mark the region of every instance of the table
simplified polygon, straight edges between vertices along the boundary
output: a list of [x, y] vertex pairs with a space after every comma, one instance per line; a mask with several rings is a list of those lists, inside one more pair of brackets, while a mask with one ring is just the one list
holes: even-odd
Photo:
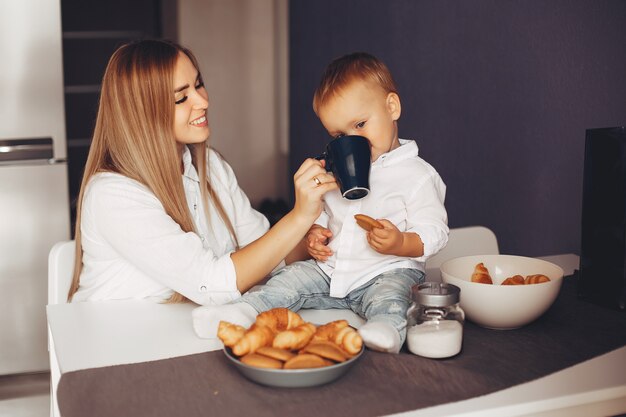
[[[142, 300], [108, 302], [82, 303], [48, 306], [48, 319], [55, 345], [61, 373], [124, 364], [131, 364], [192, 355], [222, 348], [217, 340], [198, 339], [192, 329], [190, 315], [194, 306], [189, 304], [164, 305]], [[476, 398], [405, 412], [397, 415], [430, 417], [441, 416], [522, 416], [529, 415], [562, 416], [590, 416], [613, 415], [626, 412], [626, 345], [615, 350], [547, 376]], [[309, 321], [323, 322], [339, 318], [347, 318], [356, 328], [363, 322], [348, 311], [330, 311], [305, 311], [301, 314]]]

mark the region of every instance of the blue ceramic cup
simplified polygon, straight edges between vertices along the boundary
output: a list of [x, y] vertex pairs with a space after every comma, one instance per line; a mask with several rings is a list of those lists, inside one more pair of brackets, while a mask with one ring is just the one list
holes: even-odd
[[343, 136], [333, 140], [327, 144], [325, 152], [315, 159], [325, 160], [325, 167], [327, 171], [332, 172], [339, 185], [343, 197], [349, 200], [357, 200], [363, 198], [368, 195], [370, 190], [369, 181], [369, 177], [371, 161], [371, 154], [369, 142], [365, 137], [353, 135], [351, 136]]

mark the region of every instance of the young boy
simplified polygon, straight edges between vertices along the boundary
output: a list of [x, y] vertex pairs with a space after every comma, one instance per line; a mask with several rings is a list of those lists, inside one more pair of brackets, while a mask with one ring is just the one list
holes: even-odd
[[[387, 67], [375, 57], [365, 53], [354, 53], [337, 59], [328, 66], [314, 95], [313, 107], [322, 124], [333, 138], [349, 135], [361, 135], [369, 140], [371, 148], [370, 194], [361, 200], [345, 200], [338, 190], [325, 194], [325, 210], [309, 231], [301, 246], [292, 252], [287, 262], [303, 257], [307, 253], [315, 259], [293, 263], [278, 271], [259, 291], [247, 293], [233, 303], [224, 306], [200, 307], [193, 311], [194, 327], [199, 337], [215, 337], [219, 321], [224, 320], [249, 327], [258, 313], [276, 307], [286, 307], [294, 311], [304, 308], [324, 309], [335, 308], [349, 308], [368, 321], [358, 330], [369, 349], [398, 353], [406, 337], [406, 311], [410, 303], [410, 290], [413, 285], [423, 282], [425, 260], [446, 245], [448, 233], [447, 214], [444, 206], [445, 186], [435, 169], [418, 156], [418, 149], [415, 141], [399, 139], [397, 122], [401, 113], [400, 99], [395, 84]], [[365, 214], [378, 220], [384, 226], [368, 232], [358, 227], [354, 214]]]

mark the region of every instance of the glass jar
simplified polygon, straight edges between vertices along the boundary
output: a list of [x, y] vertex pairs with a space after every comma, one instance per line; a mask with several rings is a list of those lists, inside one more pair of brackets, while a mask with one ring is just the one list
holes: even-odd
[[462, 344], [463, 326], [465, 315], [459, 304], [460, 296], [460, 288], [451, 284], [435, 282], [427, 282], [412, 287], [412, 303], [407, 312], [407, 339], [408, 349], [413, 353], [420, 356], [432, 358], [444, 358], [454, 356], [460, 352]]

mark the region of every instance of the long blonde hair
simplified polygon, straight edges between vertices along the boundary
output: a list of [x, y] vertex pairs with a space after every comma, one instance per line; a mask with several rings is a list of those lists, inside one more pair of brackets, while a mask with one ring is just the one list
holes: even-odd
[[[153, 192], [163, 205], [166, 212], [185, 232], [196, 231], [186, 202], [186, 198], [181, 177], [181, 157], [174, 136], [174, 92], [173, 79], [174, 69], [179, 53], [185, 53], [199, 72], [197, 61], [190, 50], [171, 42], [156, 40], [143, 40], [124, 45], [115, 51], [109, 61], [103, 78], [98, 112], [91, 146], [89, 151], [77, 204], [76, 228], [75, 232], [76, 252], [73, 280], [68, 295], [69, 302], [78, 289], [82, 267], [81, 224], [82, 206], [85, 190], [92, 176], [100, 172], [115, 172], [140, 182]], [[208, 139], [202, 143], [189, 145], [193, 163], [201, 180], [207, 186], [201, 186], [201, 192], [207, 218], [209, 198], [213, 202], [237, 246], [237, 238], [233, 227], [218, 197], [211, 186], [207, 168]], [[180, 294], [174, 293], [168, 302], [181, 302], [187, 299]]]

